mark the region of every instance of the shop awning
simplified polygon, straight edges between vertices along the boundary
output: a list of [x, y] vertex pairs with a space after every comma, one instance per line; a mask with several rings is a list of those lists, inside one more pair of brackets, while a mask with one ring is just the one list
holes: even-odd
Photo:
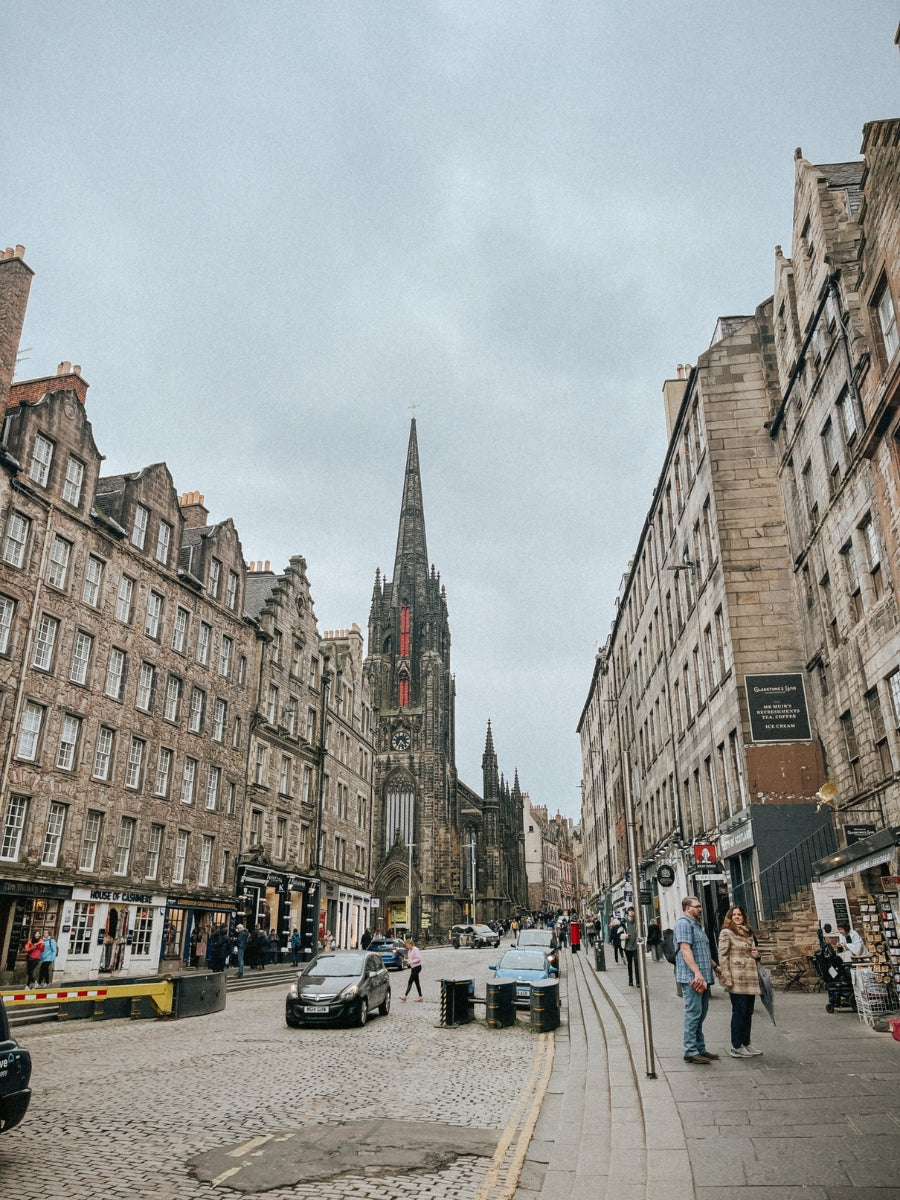
[[840, 880], [890, 861], [894, 854], [895, 848], [900, 842], [900, 827], [883, 829], [820, 859], [812, 864], [813, 879], [818, 882], [831, 882]]

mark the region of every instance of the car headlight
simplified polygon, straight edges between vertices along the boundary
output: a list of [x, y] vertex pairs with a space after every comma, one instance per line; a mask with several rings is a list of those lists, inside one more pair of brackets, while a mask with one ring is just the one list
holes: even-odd
[[299, 998], [298, 986], [296, 982], [289, 988], [288, 997], [295, 1000]]
[[342, 999], [349, 999], [354, 997], [358, 994], [359, 988], [357, 984], [353, 984], [343, 990], [340, 995]]

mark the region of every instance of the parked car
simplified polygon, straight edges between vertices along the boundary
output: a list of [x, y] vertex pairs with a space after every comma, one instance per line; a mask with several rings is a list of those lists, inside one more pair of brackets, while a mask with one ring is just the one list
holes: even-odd
[[474, 927], [474, 945], [477, 947], [489, 946], [495, 948], [499, 948], [500, 942], [500, 936], [494, 929], [487, 925], [483, 924], [476, 924]]
[[511, 979], [516, 981], [516, 1005], [526, 1005], [530, 1003], [531, 989], [530, 984], [536, 981], [555, 977], [559, 972], [552, 966], [541, 947], [527, 950], [517, 949], [506, 950], [499, 963], [489, 965], [497, 980]]
[[19, 1124], [26, 1114], [32, 1094], [29, 1086], [32, 1069], [31, 1057], [28, 1051], [20, 1047], [11, 1034], [7, 1016], [1, 997], [0, 999], [0, 1133], [5, 1132]]
[[451, 927], [450, 940], [455, 949], [461, 946], [480, 948], [486, 946], [499, 947], [500, 938], [498, 933], [488, 925], [482, 924], [459, 924]]
[[304, 1024], [347, 1020], [364, 1027], [371, 1011], [377, 1009], [384, 1017], [390, 1012], [391, 992], [388, 971], [380, 957], [370, 952], [346, 950], [320, 954], [300, 971], [286, 998], [285, 1019], [289, 1026], [298, 1027]]
[[559, 946], [556, 934], [552, 929], [521, 929], [518, 934], [516, 944], [516, 949], [531, 949], [538, 948], [544, 951], [553, 967], [559, 969]]
[[407, 966], [407, 949], [403, 940], [398, 938], [374, 938], [368, 948], [368, 952], [380, 955], [382, 961], [387, 968], [402, 970]]

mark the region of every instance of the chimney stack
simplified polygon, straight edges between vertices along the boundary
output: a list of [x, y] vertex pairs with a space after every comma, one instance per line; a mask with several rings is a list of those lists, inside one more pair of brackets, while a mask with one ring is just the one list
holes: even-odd
[[14, 375], [33, 272], [24, 261], [24, 246], [18, 245], [0, 253], [0, 416], [5, 412]]
[[179, 499], [179, 506], [187, 528], [202, 528], [208, 525], [209, 512], [204, 503], [205, 497], [197, 491], [191, 491], [183, 494]]

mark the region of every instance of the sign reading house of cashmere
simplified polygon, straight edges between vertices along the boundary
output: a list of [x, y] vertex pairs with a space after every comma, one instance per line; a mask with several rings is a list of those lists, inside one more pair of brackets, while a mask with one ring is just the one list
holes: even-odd
[[798, 674], [745, 675], [745, 685], [748, 703], [752, 741], [757, 742], [800, 741], [809, 740], [810, 731], [803, 676]]

